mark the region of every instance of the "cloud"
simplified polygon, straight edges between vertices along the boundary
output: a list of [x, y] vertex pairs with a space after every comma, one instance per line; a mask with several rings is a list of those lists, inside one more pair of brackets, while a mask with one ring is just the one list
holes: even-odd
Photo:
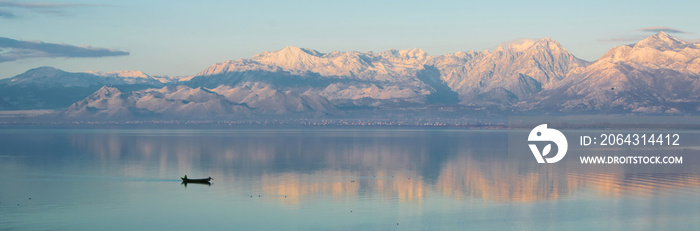
[[45, 58], [66, 57], [70, 58], [79, 57], [98, 57], [121, 56], [129, 55], [129, 52], [122, 51], [103, 48], [99, 48], [88, 46], [76, 46], [65, 44], [59, 44], [29, 41], [23, 41], [0, 37], [0, 62], [6, 62], [31, 58]]
[[667, 27], [646, 27], [638, 29], [640, 31], [657, 33], [663, 31], [667, 33], [687, 33], [687, 32], [673, 28]]
[[57, 3], [35, 2], [20, 2], [14, 1], [0, 0], [0, 18], [4, 18], [9, 19], [16, 18], [17, 14], [13, 11], [22, 10], [27, 10], [40, 13], [47, 14], [58, 14], [63, 13], [63, 10], [67, 8], [78, 7], [85, 7], [102, 6], [104, 5], [94, 4], [68, 3]]
[[0, 18], [5, 18], [10, 19], [15, 17], [16, 15], [13, 13], [9, 11], [0, 9]]
[[49, 8], [62, 8], [66, 7], [85, 6], [101, 6], [97, 4], [92, 4], [70, 3], [54, 3], [32, 2], [20, 2], [12, 1], [0, 0], [0, 7], [6, 7], [29, 8], [40, 8], [44, 9]]
[[[636, 42], [645, 38], [649, 34], [638, 34], [639, 32], [635, 34], [623, 35], [619, 37], [617, 37], [606, 39], [602, 39], [598, 41], [605, 42]], [[641, 28], [637, 29], [637, 31], [646, 32], [658, 33], [662, 31], [666, 32], [667, 33], [689, 33], [678, 29], [667, 27], [643, 27], [645, 28]]]

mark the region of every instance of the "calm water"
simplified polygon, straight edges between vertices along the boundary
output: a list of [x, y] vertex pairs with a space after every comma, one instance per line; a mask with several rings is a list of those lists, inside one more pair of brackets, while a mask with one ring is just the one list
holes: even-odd
[[[508, 131], [480, 130], [341, 129], [303, 130], [46, 130], [37, 129], [16, 130], [0, 129], [0, 214], [0, 230], [466, 230], [584, 230], [603, 229], [634, 230], [697, 230], [700, 224], [700, 164], [688, 155], [682, 165], [670, 166], [673, 170], [638, 171], [649, 166], [581, 166], [575, 157], [566, 156], [566, 161], [555, 164], [537, 164], [530, 152], [508, 152]], [[689, 131], [680, 150], [685, 155], [698, 153], [699, 134]], [[183, 186], [178, 178], [186, 174], [191, 178], [212, 176], [213, 185], [189, 184]], [[652, 152], [668, 152], [658, 148], [643, 151]], [[621, 148], [618, 153], [640, 151]]]

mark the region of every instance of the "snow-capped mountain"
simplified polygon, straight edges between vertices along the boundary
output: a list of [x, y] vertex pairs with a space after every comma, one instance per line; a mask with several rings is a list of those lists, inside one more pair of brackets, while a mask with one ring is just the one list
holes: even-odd
[[297, 113], [308, 115], [322, 115], [340, 112], [326, 100], [312, 93], [294, 94], [287, 92], [280, 92], [268, 87], [257, 85], [245, 87], [233, 88], [226, 86], [221, 86], [214, 89], [192, 88], [182, 85], [126, 92], [123, 92], [116, 88], [105, 86], [81, 101], [76, 102], [63, 112], [66, 117], [89, 118], [130, 118], [149, 117], [187, 119], [224, 119], [247, 118], [253, 115], [277, 115]]
[[126, 70], [121, 71], [106, 72], [96, 71], [90, 71], [84, 72], [91, 74], [104, 77], [109, 77], [117, 79], [121, 79], [124, 81], [135, 83], [141, 82], [145, 80], [149, 80], [153, 79], [158, 81], [162, 83], [168, 83], [173, 82], [178, 80], [178, 78], [167, 76], [152, 76], [140, 71]]
[[[198, 82], [208, 78], [220, 84], [222, 79], [252, 71], [278, 75], [282, 79], [305, 77], [327, 83], [314, 90], [330, 100], [350, 102], [359, 99], [395, 100], [417, 103], [424, 103], [427, 96], [437, 92], [435, 84], [446, 85], [450, 92], [458, 92], [463, 104], [469, 104], [492, 100], [499, 95], [510, 96], [504, 101], [516, 101], [548, 88], [565, 77], [570, 70], [587, 66], [586, 62], [575, 57], [562, 48], [560, 44], [549, 38], [537, 40], [524, 40], [499, 47], [493, 51], [475, 52], [461, 52], [440, 56], [430, 56], [420, 49], [404, 50], [391, 50], [378, 53], [368, 52], [333, 52], [325, 54], [317, 51], [289, 46], [274, 52], [264, 52], [249, 59], [229, 61], [212, 65], [197, 75]], [[417, 74], [429, 67], [437, 68], [439, 72], [433, 80], [421, 79]], [[239, 81], [251, 81], [257, 78], [234, 78]], [[238, 82], [227, 82], [233, 86]]]
[[314, 92], [309, 91], [303, 92], [294, 92], [290, 90], [282, 91], [274, 88], [269, 85], [261, 83], [249, 83], [242, 84], [234, 88], [224, 85], [219, 86], [211, 90], [223, 96], [229, 101], [247, 105], [248, 106], [259, 110], [265, 114], [283, 114], [311, 112], [317, 114], [327, 114], [329, 113], [336, 114], [340, 113], [334, 105], [330, 103], [327, 99]]
[[587, 66], [587, 62], [577, 58], [561, 47], [559, 43], [549, 38], [537, 40], [521, 40], [507, 45], [501, 46], [492, 51], [476, 52], [466, 52], [456, 53], [434, 58], [432, 62], [443, 74], [443, 79], [451, 89], [460, 94], [460, 98], [468, 102], [486, 97], [486, 99], [504, 94], [514, 98], [507, 99], [503, 98], [498, 100], [518, 101], [545, 89], [549, 89], [558, 82], [564, 79], [569, 71]]
[[558, 97], [555, 101], [548, 100], [544, 102], [552, 104], [556, 101], [562, 104], [562, 110], [569, 111], [589, 110], [594, 111], [606, 111], [613, 110], [655, 113], [677, 113], [683, 111], [697, 111], [700, 100], [700, 48], [696, 45], [671, 37], [663, 31], [655, 35], [650, 36], [635, 44], [616, 47], [610, 50], [597, 61], [585, 68], [573, 70], [568, 74], [567, 80], [562, 82], [555, 90], [544, 95], [551, 98]]
[[672, 37], [662, 31], [655, 35], [650, 36], [642, 40], [635, 44], [616, 47], [609, 51], [596, 62], [602, 65], [604, 63], [625, 63], [636, 69], [669, 69], [678, 71], [682, 73], [692, 74], [696, 75], [700, 74], [700, 50], [698, 46]]
[[123, 92], [116, 88], [105, 86], [86, 98], [71, 105], [63, 114], [68, 117], [81, 118], [132, 118], [149, 117], [172, 118], [232, 118], [244, 116], [250, 112], [249, 108], [244, 105], [232, 104], [216, 93], [200, 88], [195, 89], [184, 86], [170, 87], [165, 87], [158, 89], [149, 89], [130, 92]]
[[420, 49], [406, 50], [391, 50], [379, 53], [368, 52], [364, 53], [356, 52], [333, 52], [325, 54], [314, 50], [288, 46], [278, 51], [261, 53], [250, 59], [236, 60], [231, 60], [213, 65], [198, 74], [198, 76], [219, 75], [234, 72], [240, 72], [253, 70], [274, 72], [285, 71], [295, 75], [305, 75], [313, 73], [326, 77], [342, 77], [362, 80], [379, 81], [390, 81], [394, 82], [409, 79], [414, 75], [417, 69], [421, 69], [429, 55]]
[[[128, 71], [130, 72], [113, 72], [109, 73], [83, 72], [74, 73], [70, 72], [66, 72], [52, 67], [39, 67], [28, 71], [24, 73], [8, 79], [4, 79], [0, 80], [0, 85], [11, 86], [28, 86], [30, 85], [42, 87], [87, 87], [92, 86], [115, 85], [148, 84], [152, 85], [157, 84], [161, 84], [161, 82], [141, 72]], [[140, 78], [139, 74], [145, 76]]]
[[[597, 113], [674, 113], [697, 114], [700, 110], [700, 47], [660, 32], [636, 43], [613, 48], [594, 63], [578, 59], [553, 39], [521, 40], [484, 51], [463, 51], [434, 57], [419, 49], [391, 50], [380, 52], [336, 52], [324, 53], [310, 49], [289, 46], [277, 51], [259, 53], [250, 59], [230, 60], [212, 65], [196, 75], [180, 79], [154, 77], [137, 71], [70, 73], [47, 67], [34, 69], [10, 79], [0, 80], [0, 87], [3, 91], [0, 103], [4, 109], [40, 108], [44, 105], [61, 105], [52, 101], [57, 88], [75, 98], [62, 115], [70, 117], [108, 118], [152, 116], [167, 118], [247, 118], [259, 116], [350, 116], [370, 113], [400, 111], [410, 108], [469, 108], [494, 109], [494, 111], [564, 113], [590, 112]], [[447, 110], [463, 116], [471, 112], [461, 110]], [[22, 89], [34, 89], [28, 94]], [[351, 110], [363, 110], [358, 114]]]

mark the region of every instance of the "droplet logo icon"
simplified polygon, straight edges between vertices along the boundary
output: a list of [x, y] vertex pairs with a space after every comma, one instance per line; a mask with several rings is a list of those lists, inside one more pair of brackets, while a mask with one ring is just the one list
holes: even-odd
[[[535, 157], [538, 163], [555, 163], [561, 160], [565, 155], [568, 149], [568, 143], [565, 136], [559, 131], [555, 129], [547, 128], [547, 124], [541, 124], [534, 128], [530, 133], [528, 137], [529, 145], [530, 149]], [[540, 151], [535, 143], [531, 142], [548, 142], [548, 144]], [[554, 143], [557, 147], [557, 152], [554, 156], [549, 155], [552, 149], [551, 143]]]

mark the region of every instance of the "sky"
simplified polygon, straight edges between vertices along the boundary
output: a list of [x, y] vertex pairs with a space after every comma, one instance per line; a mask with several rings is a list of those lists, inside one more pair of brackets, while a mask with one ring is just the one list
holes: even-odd
[[260, 52], [278, 50], [289, 45], [313, 49], [325, 53], [335, 51], [384, 51], [390, 49], [404, 49], [419, 48], [431, 55], [442, 55], [459, 51], [493, 49], [500, 45], [523, 38], [553, 38], [572, 54], [584, 60], [593, 61], [615, 46], [634, 43], [662, 29], [675, 37], [689, 41], [700, 42], [700, 15], [696, 12], [700, 7], [700, 1], [477, 1], [383, 1], [379, 0], [329, 1], [206, 1], [177, 0], [159, 1], [130, 0], [112, 1], [63, 0], [57, 1], [14, 1], [0, 0], [0, 78], [9, 78], [36, 67], [50, 66], [72, 72], [97, 71], [136, 70], [152, 75], [186, 76], [196, 74], [212, 64], [227, 60], [249, 58]]

